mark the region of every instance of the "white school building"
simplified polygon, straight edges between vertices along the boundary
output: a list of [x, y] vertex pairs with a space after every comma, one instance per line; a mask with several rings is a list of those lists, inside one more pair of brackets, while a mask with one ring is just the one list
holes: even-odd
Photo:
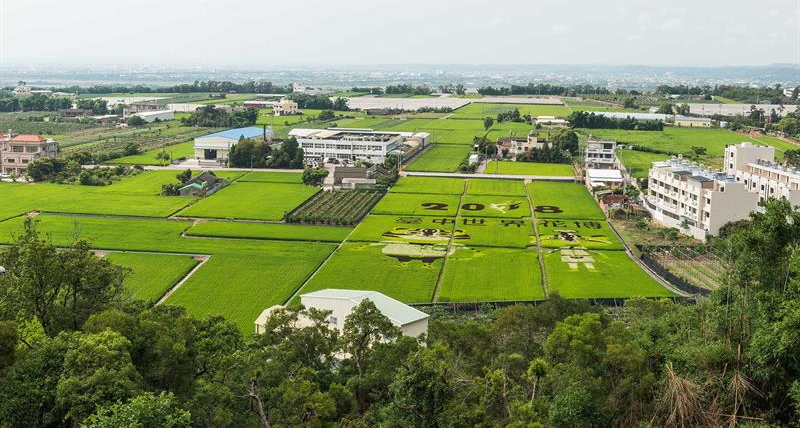
[[382, 163], [390, 153], [396, 151], [411, 152], [426, 145], [430, 134], [425, 133], [376, 131], [371, 129], [349, 128], [330, 128], [326, 129], [293, 129], [288, 135], [295, 137], [304, 152], [305, 162], [309, 164], [326, 162], [332, 159], [343, 161], [367, 160], [376, 163]]

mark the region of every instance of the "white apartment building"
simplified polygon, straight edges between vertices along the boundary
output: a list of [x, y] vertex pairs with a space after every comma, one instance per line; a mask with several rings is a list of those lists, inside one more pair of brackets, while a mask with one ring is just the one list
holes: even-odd
[[375, 163], [382, 163], [391, 152], [408, 153], [425, 146], [429, 137], [428, 133], [376, 131], [371, 129], [345, 128], [329, 128], [327, 129], [293, 129], [288, 135], [295, 137], [303, 150], [306, 163], [310, 164], [327, 162], [331, 159], [342, 161], [368, 160]]
[[757, 194], [759, 202], [772, 197], [786, 199], [794, 205], [800, 205], [800, 170], [775, 163], [775, 149], [771, 147], [754, 145], [748, 142], [744, 142], [739, 144], [727, 146], [725, 150], [724, 161], [725, 173], [744, 185], [747, 190]]
[[596, 140], [590, 136], [587, 141], [585, 152], [584, 165], [586, 169], [616, 169], [617, 161], [616, 153], [617, 143], [616, 141], [604, 140]]
[[704, 241], [709, 235], [717, 235], [720, 228], [728, 222], [747, 218], [752, 211], [758, 208], [759, 195], [749, 191], [743, 183], [723, 172], [713, 172], [677, 157], [667, 161], [653, 162], [649, 175], [648, 194], [643, 196], [645, 206], [655, 221], [670, 227], [675, 227], [687, 234]]

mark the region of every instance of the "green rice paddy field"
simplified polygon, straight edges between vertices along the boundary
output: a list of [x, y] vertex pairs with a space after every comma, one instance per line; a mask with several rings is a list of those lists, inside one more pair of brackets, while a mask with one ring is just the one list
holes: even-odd
[[[134, 297], [153, 302], [181, 281], [203, 257], [208, 259], [167, 298], [165, 303], [181, 305], [197, 316], [221, 314], [235, 322], [244, 333], [252, 331], [254, 318], [266, 307], [293, 301], [300, 292], [335, 287], [374, 289], [409, 303], [541, 300], [554, 291], [568, 298], [590, 298], [671, 295], [628, 258], [591, 197], [580, 184], [534, 182], [526, 188], [521, 181], [416, 177], [402, 178], [357, 227], [353, 228], [278, 223], [284, 212], [292, 209], [318, 190], [301, 185], [299, 173], [259, 172], [219, 172], [234, 183], [208, 198], [158, 196], [162, 184], [174, 182], [177, 171], [150, 171], [104, 187], [45, 184], [0, 184], [0, 244], [10, 244], [22, 231], [23, 215], [36, 210], [37, 229], [55, 245], [67, 246], [77, 238], [88, 240], [94, 248], [108, 252], [105, 257], [131, 270], [124, 282]], [[592, 270], [581, 260], [577, 274], [560, 254], [563, 247], [582, 245], [594, 261]], [[532, 216], [537, 217], [538, 237], [534, 226]], [[541, 271], [540, 256], [548, 275]]]
[[551, 176], [574, 176], [574, 171], [572, 165], [568, 164], [537, 163], [527, 162], [498, 161], [489, 161], [486, 168], [485, 173], [490, 174], [513, 175]]

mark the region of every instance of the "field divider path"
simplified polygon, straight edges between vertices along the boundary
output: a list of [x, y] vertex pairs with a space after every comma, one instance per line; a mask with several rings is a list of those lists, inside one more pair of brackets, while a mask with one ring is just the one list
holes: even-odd
[[453, 241], [454, 232], [458, 222], [462, 204], [463, 204], [463, 198], [467, 192], [468, 186], [468, 180], [464, 180], [463, 188], [460, 197], [453, 224], [451, 226], [451, 233], [447, 243], [447, 247], [441, 269], [440, 269], [431, 300], [432, 303], [436, 303], [438, 299], [440, 287], [444, 277], [446, 267]]
[[202, 256], [195, 256], [200, 262], [196, 265], [160, 298], [158, 300], [154, 305], [160, 305], [176, 291], [198, 271], [212, 256], [204, 255]]
[[541, 286], [543, 290], [545, 298], [549, 298], [549, 289], [548, 285], [547, 272], [545, 267], [543, 249], [540, 244], [541, 243], [535, 214], [535, 207], [530, 192], [530, 187], [528, 184], [527, 180], [523, 182], [526, 191], [526, 195], [531, 211], [531, 218], [535, 239], [536, 237], [537, 259], [540, 267], [541, 275]]

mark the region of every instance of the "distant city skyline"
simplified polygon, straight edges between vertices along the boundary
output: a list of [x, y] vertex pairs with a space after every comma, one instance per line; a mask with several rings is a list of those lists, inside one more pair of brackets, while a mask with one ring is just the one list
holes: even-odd
[[[495, 2], [406, 0], [400, 6], [367, 0], [268, 2], [236, 0], [106, 1], [0, 0], [0, 67], [61, 65], [90, 66], [116, 65], [163, 67], [209, 67], [352, 66], [382, 64], [482, 64], [486, 65], [561, 64], [684, 66], [753, 66], [800, 63], [800, 3], [796, 0], [765, 0], [758, 3], [677, 0], [666, 2], [628, 0], [601, 2], [543, 0]], [[40, 31], [30, 31], [32, 21]]]

